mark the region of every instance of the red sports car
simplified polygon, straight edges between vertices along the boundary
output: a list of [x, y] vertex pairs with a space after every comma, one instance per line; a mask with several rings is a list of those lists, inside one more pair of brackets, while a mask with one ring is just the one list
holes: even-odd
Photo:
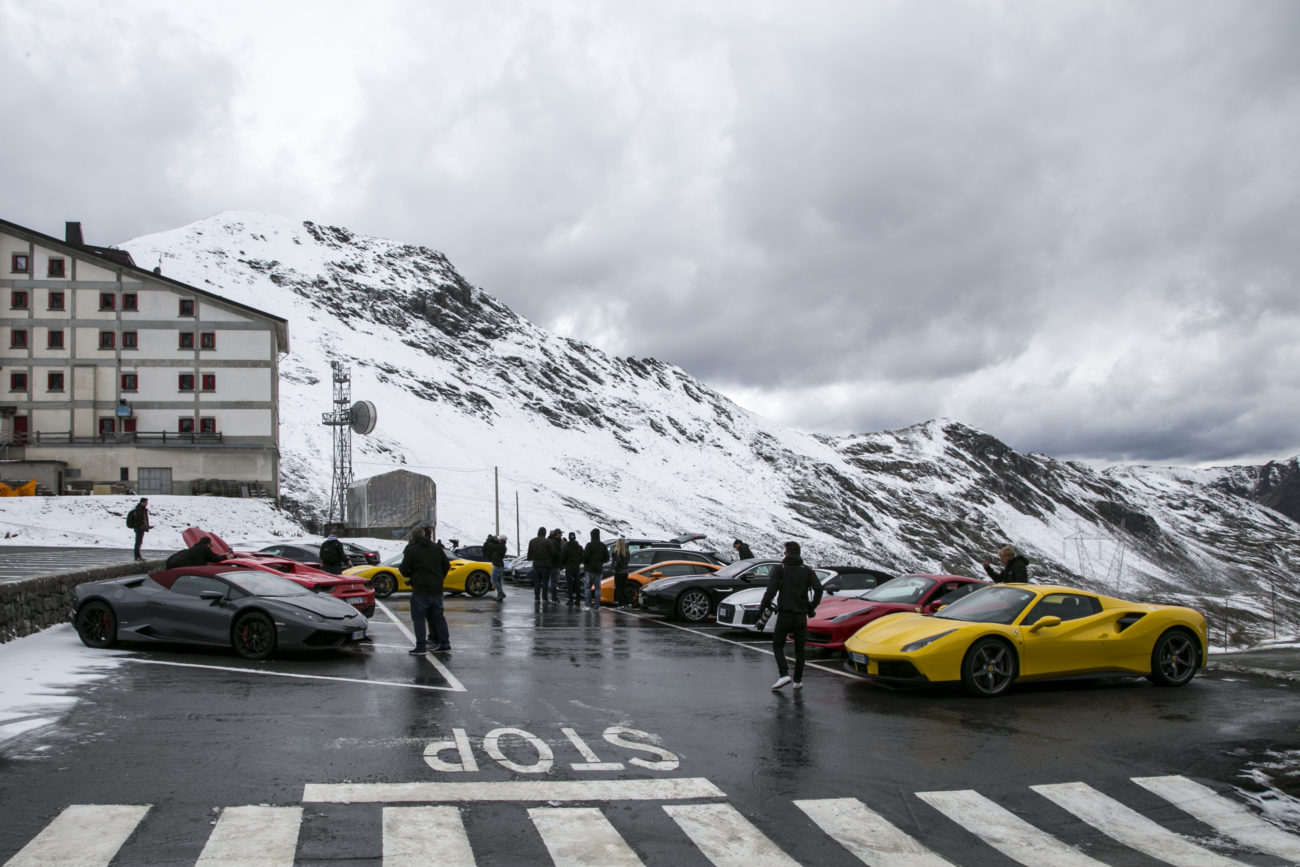
[[818, 606], [815, 616], [808, 619], [807, 645], [842, 651], [846, 641], [864, 625], [881, 617], [898, 612], [932, 613], [941, 605], [946, 605], [982, 586], [986, 586], [987, 582], [971, 578], [951, 575], [913, 574], [898, 577], [879, 585], [861, 598], [843, 597], [828, 597]]
[[352, 576], [332, 574], [290, 559], [251, 552], [233, 552], [230, 547], [220, 536], [191, 526], [181, 533], [187, 546], [193, 546], [201, 537], [206, 536], [212, 540], [211, 549], [223, 558], [221, 566], [255, 569], [279, 574], [315, 592], [327, 593], [351, 605], [368, 618], [373, 616], [376, 609], [374, 591], [370, 583]]

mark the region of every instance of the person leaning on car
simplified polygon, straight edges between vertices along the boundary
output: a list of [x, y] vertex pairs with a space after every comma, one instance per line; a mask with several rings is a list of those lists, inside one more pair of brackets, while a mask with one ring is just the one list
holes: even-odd
[[989, 560], [985, 560], [983, 564], [985, 570], [991, 579], [996, 583], [1003, 583], [1014, 582], [1025, 583], [1029, 581], [1027, 568], [1028, 560], [1023, 555], [1019, 555], [1012, 546], [1008, 545], [1001, 548], [998, 552], [1002, 565], [1000, 570], [995, 569]]
[[176, 552], [169, 556], [165, 562], [165, 569], [171, 569], [184, 567], [199, 566], [221, 562], [224, 558], [211, 550], [211, 537], [203, 536], [195, 544], [181, 551]]
[[[778, 679], [771, 687], [775, 690], [791, 683], [785, 653], [787, 636], [793, 636], [795, 646], [794, 689], [801, 689], [805, 660], [805, 647], [807, 635], [807, 618], [814, 613], [822, 598], [823, 589], [812, 569], [803, 563], [798, 542], [785, 542], [785, 555], [781, 563], [773, 567], [759, 610], [764, 611], [776, 596], [777, 617], [773, 639], [773, 650], [779, 673]], [[808, 594], [810, 590], [814, 593], [810, 602]]]
[[428, 651], [427, 636], [430, 631], [436, 643], [435, 652], [450, 651], [449, 632], [443, 612], [443, 582], [450, 568], [450, 562], [441, 544], [432, 542], [429, 527], [420, 527], [414, 532], [412, 540], [405, 548], [400, 570], [408, 579], [412, 589], [410, 606], [416, 645], [409, 653], [413, 655], [423, 655]]
[[553, 560], [553, 555], [545, 527], [540, 527], [535, 538], [530, 539], [525, 558], [532, 562], [535, 571], [534, 580], [535, 604], [539, 604], [546, 600], [546, 588], [549, 581]]

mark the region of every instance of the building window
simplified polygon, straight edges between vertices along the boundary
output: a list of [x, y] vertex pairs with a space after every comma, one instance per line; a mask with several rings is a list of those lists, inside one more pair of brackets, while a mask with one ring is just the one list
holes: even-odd
[[27, 254], [15, 253], [11, 257], [11, 272], [16, 273], [29, 273], [29, 258]]
[[122, 309], [125, 311], [138, 311], [138, 293], [123, 293], [122, 298]]
[[200, 335], [200, 349], [205, 350], [214, 350], [216, 347], [215, 332], [202, 332]]
[[138, 349], [138, 335], [136, 331], [124, 331], [122, 334], [122, 347], [125, 349]]
[[208, 392], [212, 392], [216, 390], [216, 374], [202, 374], [201, 379], [201, 383], [202, 391]]
[[61, 278], [66, 275], [65, 262], [64, 258], [60, 257], [50, 257], [48, 261], [47, 270], [47, 276], [53, 278]]
[[54, 392], [60, 392], [64, 391], [64, 372], [49, 372], [47, 375], [47, 391]]
[[29, 302], [28, 292], [24, 290], [16, 290], [11, 293], [11, 309], [27, 309]]
[[99, 349], [111, 349], [115, 348], [116, 342], [115, 332], [111, 331], [99, 331]]
[[10, 342], [11, 348], [26, 348], [28, 345], [28, 332], [24, 329], [11, 329], [10, 334]]
[[215, 417], [201, 417], [199, 432], [205, 434], [216, 434], [216, 421]]
[[111, 292], [101, 292], [99, 296], [99, 308], [101, 311], [108, 310], [112, 310], [116, 309], [116, 294]]
[[47, 348], [52, 349], [64, 349], [64, 332], [60, 329], [49, 329], [48, 333]]
[[121, 376], [121, 391], [127, 391], [134, 392], [138, 390], [138, 374], [130, 373], [123, 373]]
[[178, 381], [178, 390], [184, 392], [192, 392], [194, 389], [194, 380], [195, 378], [193, 374], [179, 374]]
[[48, 294], [48, 309], [61, 311], [65, 309], [65, 293], [61, 290], [51, 290]]
[[195, 316], [195, 303], [193, 298], [183, 298], [179, 300], [179, 316]]
[[194, 349], [194, 332], [181, 332], [179, 335], [179, 349]]
[[183, 417], [178, 419], [178, 431], [181, 433], [194, 433], [194, 419], [191, 417], [187, 418]]
[[10, 377], [10, 392], [24, 392], [28, 391], [28, 376], [26, 372], [11, 372]]
[[102, 435], [111, 435], [115, 433], [116, 429], [116, 420], [112, 417], [101, 417], [99, 420], [99, 433]]

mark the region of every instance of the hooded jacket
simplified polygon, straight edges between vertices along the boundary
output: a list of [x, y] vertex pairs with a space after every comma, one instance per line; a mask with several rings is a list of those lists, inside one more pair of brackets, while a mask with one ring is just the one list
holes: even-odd
[[[791, 556], [786, 558], [772, 570], [760, 607], [760, 611], [766, 608], [776, 596], [778, 612], [791, 612], [811, 616], [820, 603], [823, 593], [823, 589], [813, 570], [804, 564], [800, 556]], [[810, 590], [812, 594], [811, 601], [809, 597]]]
[[607, 547], [600, 539], [600, 533], [598, 529], [592, 529], [589, 541], [583, 550], [582, 563], [585, 571], [591, 573], [601, 573], [605, 562], [609, 559], [609, 551]]
[[1015, 555], [1000, 571], [985, 563], [985, 570], [995, 583], [1005, 583], [1012, 582], [1025, 583], [1029, 581], [1027, 568], [1028, 560], [1022, 555]]
[[413, 593], [424, 596], [440, 596], [443, 591], [443, 583], [447, 573], [450, 569], [450, 563], [443, 548], [426, 537], [419, 537], [407, 545], [404, 552], [400, 570], [409, 580]]

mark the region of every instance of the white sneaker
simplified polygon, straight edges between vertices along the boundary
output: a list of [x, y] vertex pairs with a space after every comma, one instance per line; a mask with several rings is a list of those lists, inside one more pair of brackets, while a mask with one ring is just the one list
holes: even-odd
[[791, 677], [787, 676], [782, 676], [772, 685], [771, 689], [777, 690], [791, 683], [792, 681]]
[[801, 681], [793, 681], [793, 687], [796, 691], [802, 689], [803, 685]]

